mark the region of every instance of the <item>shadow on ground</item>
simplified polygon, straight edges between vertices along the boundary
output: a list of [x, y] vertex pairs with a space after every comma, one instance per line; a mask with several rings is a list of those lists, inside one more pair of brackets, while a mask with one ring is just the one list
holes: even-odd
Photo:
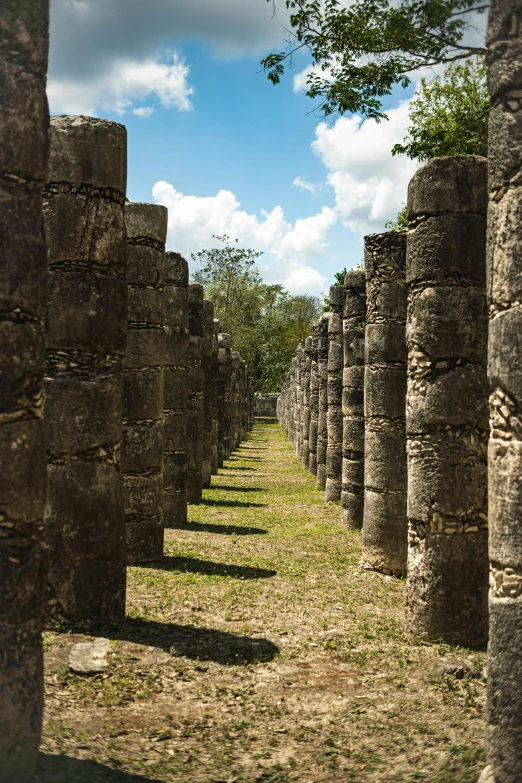
[[242, 566], [203, 560], [189, 557], [164, 556], [161, 562], [153, 563], [144, 563], [140, 567], [155, 569], [188, 573], [194, 573], [213, 576], [220, 576], [241, 579], [261, 579], [270, 578], [277, 575], [277, 571], [248, 566]]
[[139, 775], [129, 774], [113, 769], [93, 761], [77, 759], [61, 755], [52, 755], [40, 753], [37, 772], [33, 783], [141, 783], [162, 783], [157, 779], [153, 779]]
[[255, 471], [259, 469], [257, 468], [256, 468], [248, 466], [244, 466], [238, 467], [234, 465], [225, 465], [219, 470], [229, 470], [250, 471]]
[[204, 498], [199, 505], [208, 506], [235, 507], [244, 508], [253, 507], [257, 508], [261, 507], [265, 507], [269, 504], [264, 503], [260, 503], [250, 502], [238, 500], [223, 500], [208, 498]]
[[103, 626], [95, 630], [98, 634], [111, 639], [156, 647], [177, 656], [204, 661], [211, 661], [225, 666], [249, 664], [253, 662], [269, 662], [280, 652], [278, 646], [266, 638], [254, 638], [238, 635], [224, 631], [189, 625], [182, 625], [129, 617], [120, 625]]
[[192, 531], [196, 532], [229, 535], [237, 535], [241, 536], [248, 535], [259, 535], [268, 534], [267, 530], [261, 528], [253, 527], [230, 525], [222, 525], [209, 523], [193, 522], [188, 522], [176, 525], [172, 529]]
[[212, 484], [212, 485], [206, 489], [217, 490], [235, 492], [253, 492], [268, 491], [266, 487], [256, 487], [234, 486]]

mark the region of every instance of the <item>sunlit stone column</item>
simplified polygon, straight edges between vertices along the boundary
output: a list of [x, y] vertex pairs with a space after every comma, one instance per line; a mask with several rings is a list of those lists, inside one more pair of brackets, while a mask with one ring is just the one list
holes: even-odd
[[364, 338], [366, 318], [366, 284], [364, 270], [350, 270], [346, 275], [344, 283], [345, 297], [343, 327], [344, 361], [342, 401], [343, 421], [343, 454], [342, 477], [341, 518], [342, 524], [351, 529], [362, 529], [364, 504]]
[[221, 465], [219, 463], [219, 415], [218, 410], [219, 404], [219, 350], [218, 339], [220, 324], [219, 319], [213, 318], [213, 333], [212, 344], [211, 373], [213, 388], [212, 430], [212, 454], [211, 469], [212, 475], [217, 475], [219, 467], [223, 464], [221, 454]]
[[522, 575], [522, 278], [521, 228], [522, 192], [521, 186], [522, 148], [522, 29], [519, 2], [492, 0], [487, 37], [488, 81], [491, 105], [489, 132], [489, 198], [487, 263], [489, 310], [489, 363], [491, 435], [489, 449], [490, 599], [489, 603], [488, 690], [487, 742], [489, 757], [497, 783], [518, 783], [522, 775]]
[[164, 530], [163, 523], [163, 454], [164, 442], [163, 409], [165, 350], [165, 308], [164, 291], [165, 269], [165, 245], [169, 212], [165, 207], [153, 204], [128, 203], [125, 210], [128, 245], [128, 280], [127, 348], [124, 366], [123, 407], [124, 422], [121, 459], [124, 484], [127, 548], [127, 563], [132, 564], [160, 560], [163, 555]]
[[407, 482], [405, 417], [406, 409], [406, 377], [407, 355], [405, 336], [407, 293], [405, 272], [406, 254], [406, 232], [390, 232], [366, 236], [365, 241], [365, 266], [367, 290], [367, 317], [365, 335], [365, 380], [364, 387], [365, 443], [364, 467], [365, 483], [362, 566], [387, 573], [403, 574], [406, 568], [407, 550], [407, 527], [406, 498]]
[[2, 458], [0, 477], [0, 707], [0, 778], [11, 783], [28, 783], [33, 777], [41, 731], [43, 704], [43, 675], [41, 634], [46, 610], [45, 569], [42, 546], [42, 521], [46, 499], [46, 457], [42, 419], [45, 360], [43, 324], [46, 302], [46, 250], [42, 222], [42, 190], [47, 180], [49, 116], [45, 91], [48, 51], [49, 3], [45, 0], [3, 1], [0, 11], [3, 46], [0, 62], [2, 117], [0, 124], [0, 260], [2, 273], [0, 279], [0, 447]]
[[487, 339], [487, 312], [485, 274], [487, 187], [487, 160], [471, 156], [433, 159], [417, 172], [409, 185], [408, 208], [410, 227], [408, 234], [407, 273], [409, 288], [407, 340], [409, 350], [407, 407], [409, 548], [406, 599], [406, 629], [415, 636], [468, 646], [484, 645], [487, 639], [487, 474], [486, 459], [488, 428]]
[[318, 429], [319, 407], [319, 383], [317, 353], [318, 353], [318, 336], [319, 328], [315, 325], [313, 329], [311, 355], [310, 356], [310, 416], [309, 439], [309, 470], [312, 475], [317, 475], [317, 447]]
[[124, 495], [120, 459], [122, 431], [123, 367], [127, 327], [127, 247], [124, 214], [126, 182], [126, 130], [121, 124], [85, 117], [54, 117], [51, 122], [51, 151], [48, 183], [45, 198], [45, 219], [49, 264], [49, 289], [46, 319], [46, 341], [47, 355], [45, 420], [48, 452], [49, 496], [45, 519], [52, 616], [78, 622], [102, 622], [122, 620], [125, 610], [126, 566]]
[[232, 351], [232, 383], [231, 406], [231, 450], [236, 450], [239, 444], [239, 383], [240, 361], [240, 355], [237, 351]]
[[187, 498], [190, 503], [200, 503], [202, 499], [203, 475], [202, 477], [203, 447], [202, 435], [203, 431], [203, 386], [204, 382], [203, 369], [203, 286], [196, 284], [190, 284], [188, 290], [189, 324], [188, 370], [188, 405], [187, 428]]
[[165, 259], [165, 329], [166, 333], [164, 385], [164, 490], [163, 503], [165, 527], [177, 527], [187, 522], [187, 413], [188, 409], [187, 370], [189, 334], [188, 305], [188, 263], [179, 253], [168, 252]]
[[318, 486], [324, 489], [326, 486], [326, 462], [328, 438], [328, 423], [327, 419], [328, 407], [328, 328], [329, 314], [325, 313], [319, 321], [318, 350], [319, 407], [318, 422], [317, 451], [317, 482]]
[[204, 488], [210, 486], [212, 470], [212, 430], [214, 394], [212, 371], [214, 305], [212, 301], [205, 299], [203, 303], [203, 358], [202, 362], [203, 374], [203, 421], [202, 444], [202, 479]]
[[302, 436], [303, 440], [302, 453], [302, 464], [304, 468], [309, 469], [309, 455], [310, 451], [309, 447], [310, 425], [310, 385], [311, 367], [312, 345], [312, 336], [305, 339], [302, 381]]
[[223, 408], [222, 431], [223, 459], [226, 460], [230, 457], [231, 451], [230, 441], [231, 415], [231, 403], [230, 399], [231, 391], [231, 336], [226, 333], [220, 333], [218, 338], [219, 350], [220, 374], [223, 384]]
[[290, 424], [290, 429], [289, 440], [295, 451], [296, 449], [296, 415], [297, 411], [296, 386], [297, 361], [297, 356], [294, 356], [291, 361], [290, 384], [289, 412]]
[[340, 501], [342, 490], [343, 419], [342, 406], [343, 371], [343, 328], [344, 286], [331, 286], [330, 291], [330, 307], [328, 333], [329, 344], [328, 349], [327, 382], [328, 405], [327, 420], [327, 426], [328, 438], [326, 460], [326, 483], [325, 498], [327, 502]]

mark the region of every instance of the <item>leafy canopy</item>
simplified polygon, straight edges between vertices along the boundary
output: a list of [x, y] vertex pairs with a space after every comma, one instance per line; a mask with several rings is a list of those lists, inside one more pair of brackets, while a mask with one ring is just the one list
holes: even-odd
[[[368, 118], [383, 119], [381, 98], [390, 94], [394, 85], [409, 86], [411, 73], [419, 68], [454, 62], [485, 53], [485, 48], [464, 44], [464, 35], [472, 27], [477, 13], [483, 13], [490, 5], [484, 0], [356, 0], [348, 5], [345, 0], [284, 0], [291, 12], [286, 51], [269, 54], [261, 63], [270, 81], [277, 85], [297, 50], [307, 50], [311, 56], [314, 68], [307, 77], [307, 96], [320, 100], [319, 110], [325, 116], [355, 111]], [[275, 13], [275, 0], [267, 0], [273, 4]]]
[[489, 102], [486, 81], [486, 68], [483, 58], [477, 58], [462, 64], [455, 64], [447, 68], [443, 76], [430, 81], [422, 79], [418, 91], [409, 106], [410, 125], [405, 143], [395, 145], [392, 151], [394, 155], [405, 154], [411, 158], [423, 161], [433, 157], [471, 154], [487, 156], [487, 145], [489, 110]]
[[192, 280], [203, 285], [205, 296], [214, 302], [215, 317], [220, 319], [220, 329], [232, 336], [234, 350], [238, 350], [247, 363], [257, 391], [264, 392], [275, 392], [279, 389], [297, 345], [309, 336], [320, 311], [319, 300], [312, 296], [293, 296], [279, 284], [270, 285], [263, 282], [256, 261], [263, 253], [249, 249], [239, 248], [238, 242], [225, 235], [216, 238], [222, 246], [192, 254], [192, 258], [199, 266]]

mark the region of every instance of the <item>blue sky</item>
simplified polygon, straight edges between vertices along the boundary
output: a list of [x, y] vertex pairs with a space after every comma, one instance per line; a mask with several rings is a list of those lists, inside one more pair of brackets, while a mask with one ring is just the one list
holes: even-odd
[[379, 125], [348, 116], [327, 127], [312, 113], [313, 103], [298, 89], [307, 60], [297, 61], [293, 74], [274, 88], [260, 72], [259, 61], [265, 52], [282, 48], [281, 16], [275, 20], [264, 0], [51, 0], [51, 48], [49, 92], [52, 113], [92, 113], [125, 123], [129, 136], [128, 197], [135, 201], [157, 201], [170, 207], [169, 247], [189, 255], [216, 244], [211, 235], [227, 233], [247, 247], [265, 251], [259, 262], [266, 280], [282, 282], [294, 292], [318, 294], [332, 284], [334, 272], [361, 262], [363, 234], [383, 230], [385, 220], [395, 216], [405, 200], [407, 183], [415, 168], [409, 160], [392, 158], [390, 148], [403, 137], [407, 123], [407, 100], [413, 92], [400, 92], [388, 101], [390, 122]]

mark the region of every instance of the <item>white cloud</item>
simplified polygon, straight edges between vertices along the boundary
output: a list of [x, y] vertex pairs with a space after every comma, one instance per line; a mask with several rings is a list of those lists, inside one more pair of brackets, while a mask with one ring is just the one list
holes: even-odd
[[391, 148], [403, 140], [407, 130], [409, 101], [403, 101], [396, 108], [386, 111], [390, 120], [379, 123], [373, 120], [362, 121], [360, 116], [340, 117], [331, 128], [323, 122], [316, 128], [316, 138], [311, 147], [328, 170], [327, 182], [334, 190], [337, 210], [351, 230], [361, 234], [383, 230], [385, 221], [396, 216], [407, 198], [407, 185], [419, 164], [402, 156], [392, 157]]
[[307, 191], [313, 194], [316, 190], [316, 186], [310, 183], [300, 176], [294, 178], [292, 185], [300, 189]]
[[282, 7], [273, 18], [271, 5], [265, 0], [161, 0], [51, 0], [51, 37], [50, 74], [53, 79], [66, 79], [85, 84], [97, 79], [116, 60], [143, 62], [150, 59], [158, 60], [163, 49], [175, 42], [179, 44], [188, 40], [210, 44], [214, 55], [220, 57], [257, 56], [282, 43], [282, 25], [288, 23], [289, 12]]
[[133, 109], [132, 113], [137, 116], [145, 118], [151, 116], [155, 111], [154, 107], [147, 106], [146, 107], [142, 107], [134, 109]]
[[155, 184], [153, 194], [155, 201], [169, 208], [169, 224], [168, 247], [189, 257], [191, 253], [216, 246], [215, 236], [225, 234], [239, 241], [240, 245], [264, 252], [277, 263], [271, 268], [272, 279], [281, 281], [293, 292], [317, 293], [324, 289], [324, 277], [307, 263], [326, 257], [328, 230], [336, 223], [337, 217], [335, 210], [325, 207], [317, 214], [310, 217], [297, 219], [293, 224], [286, 220], [283, 209], [278, 205], [269, 212], [262, 210], [260, 216], [249, 214], [240, 208], [240, 204], [233, 193], [222, 189], [215, 196], [201, 197], [186, 195], [179, 192], [169, 183], [163, 181]]
[[288, 260], [282, 265], [270, 267], [266, 266], [262, 267], [264, 279], [269, 283], [280, 283], [293, 294], [309, 294], [319, 296], [325, 290], [326, 284], [326, 278], [320, 274], [317, 270], [301, 261], [293, 260]]
[[[48, 92], [51, 110], [57, 112], [94, 115], [101, 111], [108, 111], [124, 114], [134, 103], [155, 96], [165, 108], [175, 108], [184, 111], [192, 109], [190, 96], [194, 93], [188, 82], [190, 68], [177, 54], [170, 54], [167, 62], [156, 61], [152, 59], [141, 61], [114, 61], [110, 70], [101, 74], [87, 84], [81, 85], [66, 77], [62, 79], [49, 79]], [[152, 111], [138, 109], [133, 111], [140, 116], [148, 116]]]

